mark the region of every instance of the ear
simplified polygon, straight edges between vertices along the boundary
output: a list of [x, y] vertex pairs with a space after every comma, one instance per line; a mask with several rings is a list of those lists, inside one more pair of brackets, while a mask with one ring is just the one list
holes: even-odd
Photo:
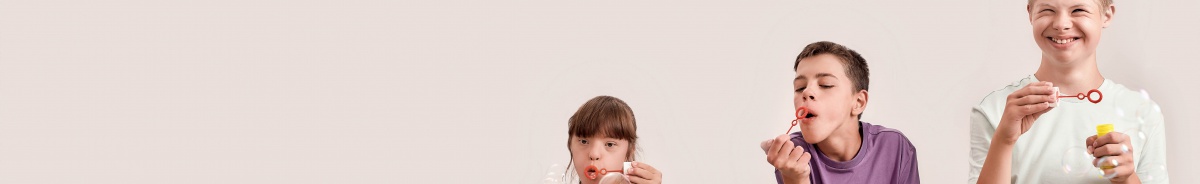
[[1115, 4], [1109, 4], [1107, 8], [1107, 9], [1102, 16], [1103, 20], [1102, 28], [1107, 28], [1111, 22], [1115, 14]]
[[1033, 15], [1034, 15], [1032, 11], [1032, 4], [1028, 4], [1030, 5], [1027, 5], [1027, 13], [1029, 22], [1032, 24], [1033, 20]]
[[855, 98], [852, 111], [853, 115], [856, 116], [861, 115], [862, 113], [865, 109], [868, 103], [868, 94], [867, 90], [861, 90], [856, 93], [855, 94]]

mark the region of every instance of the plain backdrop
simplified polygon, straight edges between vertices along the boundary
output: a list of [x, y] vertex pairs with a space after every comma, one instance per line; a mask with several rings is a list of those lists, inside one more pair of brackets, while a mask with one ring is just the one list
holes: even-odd
[[[861, 52], [871, 67], [870, 101], [863, 120], [901, 130], [917, 146], [921, 178], [927, 183], [959, 183], [967, 180], [969, 110], [991, 91], [1034, 73], [1041, 53], [1034, 43], [1023, 0], [997, 1], [927, 0], [901, 1], [732, 1], [642, 2], [580, 1], [296, 1], [261, 0], [147, 1], [24, 1], [0, 0], [0, 183], [537, 183], [568, 163], [566, 120], [585, 100], [598, 95], [613, 95], [630, 103], [637, 117], [641, 140], [640, 159], [665, 172], [665, 183], [771, 183], [775, 179], [757, 142], [782, 134], [792, 117], [791, 63], [803, 46], [814, 41], [834, 41]], [[1200, 89], [1195, 53], [1200, 47], [1199, 0], [1118, 0], [1115, 21], [1104, 32], [1098, 60], [1103, 76], [1134, 89], [1145, 89], [1161, 106], [1166, 118], [1170, 179], [1179, 183], [1200, 183], [1199, 152], [1190, 131], [1199, 128], [1195, 92]]]

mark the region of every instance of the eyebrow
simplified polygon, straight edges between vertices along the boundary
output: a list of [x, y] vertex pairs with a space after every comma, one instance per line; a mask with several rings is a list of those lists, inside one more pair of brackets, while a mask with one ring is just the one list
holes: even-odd
[[[837, 77], [829, 73], [818, 73], [815, 78], [828, 77], [830, 77], [837, 78]], [[808, 79], [805, 76], [801, 75], [802, 76], [797, 76], [794, 80]]]
[[[1076, 3], [1076, 4], [1067, 7], [1090, 7], [1083, 3]], [[1056, 8], [1057, 7], [1048, 3], [1041, 3], [1037, 6], [1047, 6], [1052, 8]]]

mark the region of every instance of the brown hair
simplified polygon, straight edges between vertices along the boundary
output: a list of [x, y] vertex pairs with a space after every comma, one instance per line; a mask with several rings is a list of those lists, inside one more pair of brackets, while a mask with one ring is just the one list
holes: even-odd
[[[570, 154], [574, 155], [572, 150], [570, 149], [571, 137], [575, 136], [580, 137], [589, 137], [599, 134], [607, 137], [625, 140], [629, 141], [629, 149], [626, 155], [625, 161], [634, 161], [637, 146], [636, 123], [632, 109], [623, 101], [615, 97], [609, 96], [597, 96], [584, 103], [568, 120], [568, 135], [567, 146]], [[574, 162], [568, 162], [567, 169], [564, 173], [569, 173]], [[564, 174], [563, 178], [573, 178], [575, 174]]]
[[869, 70], [865, 59], [855, 51], [839, 44], [827, 41], [821, 41], [807, 45], [800, 54], [799, 54], [794, 62], [793, 70], [798, 69], [798, 65], [801, 59], [816, 56], [822, 54], [830, 54], [838, 57], [845, 68], [846, 73], [853, 83], [855, 87], [854, 92], [862, 90], [868, 90], [869, 82]]
[[636, 121], [633, 113], [630, 107], [623, 101], [615, 97], [609, 96], [597, 96], [583, 104], [568, 121], [568, 150], [570, 150], [570, 136], [585, 137], [590, 137], [599, 134], [607, 137], [625, 140], [629, 141], [629, 148], [626, 158], [627, 162], [635, 160], [635, 153], [637, 144], [636, 125]]

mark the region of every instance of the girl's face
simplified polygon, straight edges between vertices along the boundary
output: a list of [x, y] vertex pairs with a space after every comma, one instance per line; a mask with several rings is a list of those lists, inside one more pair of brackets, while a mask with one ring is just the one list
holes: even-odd
[[1101, 30], [1108, 25], [1114, 12], [1113, 5], [1103, 9], [1097, 0], [1035, 0], [1028, 7], [1031, 24], [1033, 28], [1032, 32], [1036, 43], [1043, 52], [1043, 58], [1060, 63], [1069, 63], [1094, 57], [1096, 49], [1101, 37]]
[[804, 58], [798, 64], [794, 81], [794, 104], [796, 108], [805, 107], [809, 110], [809, 116], [803, 118], [800, 125], [805, 141], [811, 144], [821, 142], [828, 137], [833, 131], [838, 129], [849, 121], [857, 121], [856, 113], [861, 113], [861, 108], [857, 108], [865, 105], [865, 101], [861, 105], [850, 78], [845, 74], [845, 68], [838, 57], [830, 54], [820, 54], [815, 56]]
[[594, 165], [598, 168], [610, 170], [621, 170], [623, 162], [627, 161], [631, 148], [628, 140], [605, 137], [598, 133], [596, 136], [588, 137], [584, 137], [572, 136], [570, 145], [570, 149], [572, 154], [572, 161], [577, 175], [582, 183], [589, 184], [598, 183], [600, 178], [590, 179], [586, 177], [590, 172], [599, 172], [586, 170], [587, 166]]

